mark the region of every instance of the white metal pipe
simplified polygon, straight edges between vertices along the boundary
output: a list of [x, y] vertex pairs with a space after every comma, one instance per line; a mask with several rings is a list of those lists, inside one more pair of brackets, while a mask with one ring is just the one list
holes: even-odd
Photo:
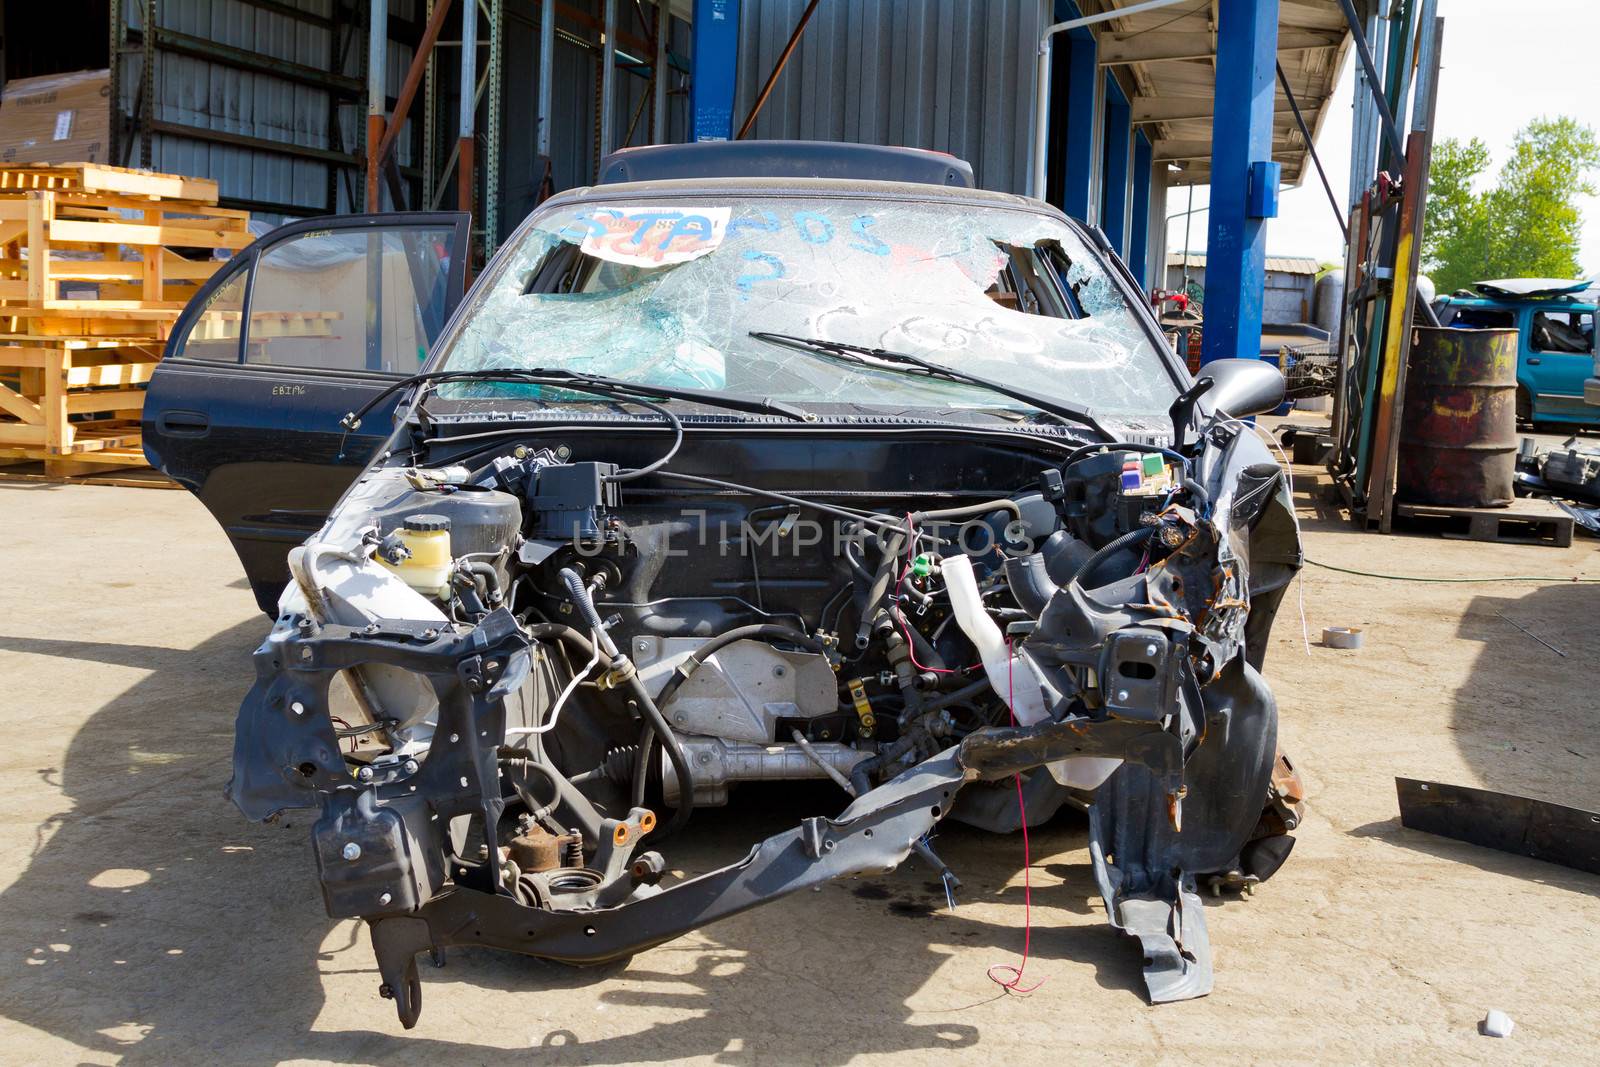
[[371, 0], [371, 13], [369, 33], [368, 76], [368, 95], [367, 108], [368, 116], [386, 117], [386, 57], [388, 38], [388, 0]]
[[1050, 103], [1051, 47], [1052, 38], [1062, 32], [1146, 11], [1167, 7], [1185, 0], [1147, 0], [1131, 6], [1052, 24], [1046, 28], [1040, 38], [1036, 75], [1035, 125], [1032, 152], [1033, 172], [1028, 193], [1039, 200], [1044, 198], [1048, 160], [1048, 120]]
[[652, 144], [664, 144], [667, 140], [668, 95], [670, 86], [669, 71], [669, 42], [671, 23], [670, 9], [667, 0], [657, 0], [656, 17], [656, 51], [653, 72]]
[[475, 135], [477, 42], [478, 12], [476, 0], [467, 0], [463, 7], [463, 19], [461, 43], [459, 138], [469, 138]]
[[558, 723], [561, 710], [573, 693], [599, 662], [601, 647], [597, 631], [591, 631], [592, 656], [585, 666], [573, 674], [566, 686], [562, 689], [548, 712], [548, 717], [543, 723], [532, 726], [506, 728], [504, 735], [508, 738], [543, 734], [554, 729]]
[[600, 107], [601, 111], [599, 129], [600, 137], [599, 154], [603, 157], [614, 149], [615, 69], [615, 45], [617, 29], [617, 0], [604, 0], [603, 45], [600, 59], [602, 66]]
[[1028, 194], [1037, 199], [1044, 200], [1045, 196], [1048, 159], [1048, 119], [1050, 104], [1050, 86], [1052, 62], [1052, 54], [1049, 40], [1050, 30], [1046, 30], [1046, 37], [1041, 42], [1037, 57], [1035, 113], [1035, 127], [1031, 154], [1032, 166]]
[[556, 0], [543, 0], [540, 16], [540, 60], [538, 90], [538, 122], [536, 138], [536, 151], [539, 157], [549, 159], [551, 146], [550, 130], [553, 102], [553, 77]]

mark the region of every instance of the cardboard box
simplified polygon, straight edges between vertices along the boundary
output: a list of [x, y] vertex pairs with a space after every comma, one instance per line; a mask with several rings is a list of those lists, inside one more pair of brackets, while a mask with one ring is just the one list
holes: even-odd
[[8, 81], [0, 95], [0, 163], [26, 163], [107, 162], [109, 143], [110, 117], [110, 86], [108, 70], [91, 70]]

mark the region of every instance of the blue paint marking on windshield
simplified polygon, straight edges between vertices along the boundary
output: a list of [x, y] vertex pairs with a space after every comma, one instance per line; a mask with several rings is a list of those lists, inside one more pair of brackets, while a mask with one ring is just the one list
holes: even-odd
[[793, 220], [798, 236], [807, 243], [816, 244], [825, 244], [831, 242], [835, 234], [835, 230], [832, 221], [821, 213], [810, 211], [799, 211], [794, 214]]
[[[676, 238], [683, 237], [699, 240], [710, 241], [714, 236], [714, 225], [708, 217], [701, 215], [682, 215], [673, 225], [657, 247], [663, 250], [667, 249]], [[638, 233], [644, 233], [643, 227]]]
[[890, 254], [891, 250], [889, 246], [875, 235], [868, 233], [868, 228], [875, 224], [876, 220], [874, 216], [859, 216], [851, 222], [851, 230], [863, 240], [849, 242], [849, 247], [880, 256], [886, 256]]
[[727, 234], [730, 238], [746, 230], [763, 233], [778, 233], [782, 228], [782, 224], [775, 212], [768, 210], [760, 213], [759, 217], [742, 217], [734, 219], [728, 224]]
[[754, 284], [782, 279], [785, 275], [784, 263], [776, 255], [747, 249], [741, 256], [748, 262], [765, 264], [773, 269], [768, 273], [744, 273], [734, 281], [740, 292], [740, 300], [747, 300]]
[[620, 239], [620, 244], [642, 247], [647, 236], [661, 223], [672, 223], [655, 247], [665, 250], [676, 238], [683, 237], [698, 240], [709, 240], [715, 236], [715, 225], [708, 216], [672, 210], [635, 213], [629, 214], [611, 208], [576, 213], [568, 224], [558, 232], [558, 236], [570, 240], [580, 240], [612, 234]]

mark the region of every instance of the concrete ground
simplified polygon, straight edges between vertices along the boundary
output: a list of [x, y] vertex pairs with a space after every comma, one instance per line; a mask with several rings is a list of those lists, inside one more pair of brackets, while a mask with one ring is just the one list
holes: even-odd
[[[1156, 1008], [1144, 1003], [1136, 944], [1107, 928], [1090, 876], [1082, 816], [1065, 816], [1032, 835], [1032, 994], [1004, 995], [984, 974], [991, 964], [1016, 962], [1024, 940], [1022, 841], [947, 827], [938, 844], [966, 883], [952, 912], [915, 862], [889, 877], [833, 884], [735, 918], [606, 969], [578, 971], [490, 953], [453, 951], [445, 970], [424, 969], [424, 1012], [415, 1032], [399, 1029], [361, 928], [324, 918], [304, 829], [249, 825], [224, 800], [235, 708], [251, 677], [249, 653], [264, 631], [223, 535], [187, 493], [82, 486], [0, 485], [7, 540], [0, 562], [0, 958], [0, 1061], [38, 1063], [636, 1063], [1057, 1062], [1086, 1059], [1138, 1062], [1598, 1062], [1600, 877], [1400, 829], [1392, 780], [1396, 774], [1480, 785], [1592, 808], [1600, 805], [1600, 740], [1594, 672], [1600, 587], [1562, 579], [1600, 575], [1593, 539], [1563, 550], [1357, 533], [1317, 507], [1302, 477], [1301, 509], [1311, 559], [1344, 567], [1447, 578], [1537, 574], [1547, 579], [1477, 584], [1401, 584], [1308, 567], [1302, 584], [1309, 650], [1291, 593], [1266, 662], [1282, 705], [1282, 736], [1309, 785], [1308, 817], [1289, 865], [1255, 896], [1207, 906], [1218, 981], [1209, 998]], [[766, 793], [757, 812], [706, 812], [698, 841], [670, 849], [675, 866], [703, 871], [803, 813]], [[1367, 627], [1364, 651], [1326, 650], [1314, 636], [1332, 623]], [[1476, 1023], [1490, 1007], [1509, 1012], [1518, 1028], [1506, 1042], [1478, 1036]]]

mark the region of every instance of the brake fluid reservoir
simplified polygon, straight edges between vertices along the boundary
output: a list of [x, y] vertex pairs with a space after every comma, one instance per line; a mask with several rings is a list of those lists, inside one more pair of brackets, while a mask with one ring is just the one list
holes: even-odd
[[449, 518], [436, 514], [419, 514], [406, 517], [394, 537], [409, 555], [393, 563], [380, 554], [378, 560], [419, 593], [442, 600], [449, 596], [448, 586], [452, 557]]

